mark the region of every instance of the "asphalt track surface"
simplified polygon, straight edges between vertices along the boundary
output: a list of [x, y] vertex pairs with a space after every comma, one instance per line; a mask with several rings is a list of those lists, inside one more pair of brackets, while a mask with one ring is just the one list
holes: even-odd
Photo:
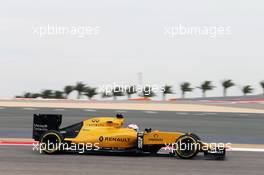
[[62, 126], [66, 126], [86, 119], [91, 117], [102, 116], [113, 116], [117, 113], [123, 113], [126, 120], [126, 124], [133, 123], [138, 124], [141, 129], [150, 128], [160, 130], [172, 131], [193, 132], [197, 134], [206, 141], [213, 142], [222, 142], [254, 144], [264, 144], [264, 118], [263, 114], [237, 113], [219, 113], [197, 112], [184, 112], [150, 111], [132, 111], [124, 110], [120, 111], [114, 110], [80, 109], [66, 109], [34, 108], [22, 108], [2, 107], [0, 110], [0, 138], [31, 138], [32, 132], [32, 117], [34, 113], [54, 113], [63, 115], [63, 122]]
[[[264, 159], [264, 153], [258, 152], [227, 152], [227, 157], [225, 161], [207, 160], [200, 154], [192, 160], [182, 160], [176, 157], [172, 157], [163, 155], [157, 156], [113, 154], [102, 154], [98, 155], [84, 154], [69, 154], [47, 155], [32, 150], [33, 146], [14, 146], [0, 145], [0, 174], [9, 175], [20, 174], [27, 175], [38, 174], [42, 175], [57, 174], [69, 175], [76, 174], [84, 174], [99, 175], [103, 174], [116, 175], [142, 175], [140, 174], [149, 175], [172, 174], [209, 175], [213, 174], [217, 175], [230, 174], [249, 175], [247, 174], [263, 175]], [[112, 116], [118, 113], [123, 113], [126, 119], [126, 124], [131, 123], [137, 123], [142, 128], [150, 127], [154, 129], [173, 131], [191, 131], [196, 133], [201, 136], [204, 140], [209, 141], [239, 143], [264, 143], [263, 128], [264, 118], [263, 114], [223, 113], [191, 112], [140, 111], [132, 111], [124, 110], [120, 111], [112, 110], [82, 109], [59, 109], [37, 108], [14, 108], [0, 107], [0, 137], [13, 137], [30, 138], [32, 130], [32, 115], [35, 113], [54, 113], [63, 114], [63, 127], [94, 116]]]
[[206, 160], [203, 155], [199, 155], [195, 158], [191, 160], [182, 160], [176, 157], [160, 156], [149, 156], [109, 155], [105, 154], [101, 155], [73, 154], [68, 154], [50, 155], [40, 154], [37, 152], [33, 152], [31, 146], [0, 146], [0, 174], [9, 175], [19, 174], [20, 175], [47, 175], [51, 174], [64, 175], [70, 175], [74, 174], [83, 175], [139, 175], [171, 175], [175, 174], [186, 175], [212, 175], [210, 174], [219, 175], [227, 174], [238, 175], [263, 175], [264, 159], [264, 153], [244, 152], [228, 152], [228, 156], [225, 161], [210, 160]]

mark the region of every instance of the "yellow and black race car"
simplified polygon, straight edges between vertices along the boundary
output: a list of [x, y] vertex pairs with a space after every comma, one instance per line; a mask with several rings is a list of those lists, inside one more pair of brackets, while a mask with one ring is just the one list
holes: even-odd
[[206, 157], [218, 159], [225, 159], [225, 149], [224, 145], [219, 146], [219, 145], [205, 143], [196, 135], [192, 133], [174, 132], [170, 132], [153, 130], [149, 128], [144, 131], [139, 131], [137, 125], [131, 125], [127, 127], [123, 127], [124, 119], [122, 114], [117, 114], [116, 117], [100, 117], [92, 118], [64, 128], [60, 128], [62, 121], [62, 115], [52, 114], [34, 114], [33, 119], [33, 139], [39, 142], [40, 149], [47, 154], [57, 153], [63, 151], [80, 151], [80, 149], [87, 151], [96, 151], [127, 152], [146, 153], [157, 154], [161, 148], [168, 150], [169, 154], [185, 159], [190, 159], [197, 155], [199, 152], [203, 152]]

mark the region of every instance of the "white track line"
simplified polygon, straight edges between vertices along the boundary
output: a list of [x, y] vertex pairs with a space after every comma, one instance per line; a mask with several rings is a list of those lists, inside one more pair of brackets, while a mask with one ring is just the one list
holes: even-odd
[[248, 114], [244, 114], [240, 113], [236, 115], [243, 116], [248, 116]]
[[22, 108], [25, 110], [39, 110], [36, 108]]
[[193, 113], [195, 114], [191, 114], [194, 115], [199, 116], [212, 115], [217, 115], [217, 113]]
[[53, 111], [65, 111], [65, 109], [53, 109]]
[[195, 113], [192, 115], [199, 116], [203, 116], [207, 114], [203, 113]]
[[83, 109], [84, 111], [91, 112], [95, 112], [97, 110], [91, 109]]
[[115, 111], [118, 113], [127, 113], [127, 111], [119, 110]]
[[226, 151], [232, 151], [247, 152], [264, 152], [264, 149], [258, 148], [231, 148]]
[[217, 113], [205, 113], [203, 114], [210, 115], [217, 115]]
[[178, 112], [176, 113], [179, 115], [188, 115], [190, 113]]
[[154, 111], [144, 111], [144, 113], [150, 114], [154, 114], [158, 112]]

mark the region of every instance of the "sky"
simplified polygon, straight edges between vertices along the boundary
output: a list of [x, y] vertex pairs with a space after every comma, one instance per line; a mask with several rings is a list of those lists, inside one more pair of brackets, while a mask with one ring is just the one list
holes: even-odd
[[[262, 92], [258, 82], [264, 80], [263, 68], [264, 62], [263, 42], [264, 38], [264, 25], [263, 21], [264, 9], [264, 2], [260, 0], [220, 0], [189, 0], [185, 1], [173, 0], [123, 0], [71, 1], [53, 0], [39, 1], [27, 0], [21, 1], [17, 0], [1, 1], [0, 15], [0, 98], [10, 98], [28, 91], [33, 92], [38, 92], [44, 89], [62, 89], [64, 85], [72, 84], [81, 81], [91, 86], [99, 86], [113, 84], [138, 84], [138, 72], [142, 72], [144, 84], [153, 84], [161, 86], [165, 84], [173, 85], [175, 94], [170, 97], [180, 97], [179, 84], [185, 81], [191, 82], [193, 87], [199, 86], [203, 80], [211, 80], [216, 87], [213, 91], [208, 92], [208, 96], [218, 96], [222, 95], [221, 81], [225, 79], [232, 79], [238, 86], [230, 88], [229, 95], [241, 95], [241, 86], [249, 84], [254, 87], [254, 95]], [[72, 33], [60, 34], [47, 33], [48, 28], [63, 27], [69, 29], [77, 29]], [[180, 27], [187, 29], [197, 28], [203, 33], [180, 33]], [[200, 89], [196, 89], [191, 93], [187, 94], [187, 97], [195, 97], [201, 95]], [[205, 32], [216, 28], [222, 31], [213, 36]], [[87, 29], [85, 37], [79, 36], [83, 28]], [[47, 32], [40, 36], [40, 30]]]

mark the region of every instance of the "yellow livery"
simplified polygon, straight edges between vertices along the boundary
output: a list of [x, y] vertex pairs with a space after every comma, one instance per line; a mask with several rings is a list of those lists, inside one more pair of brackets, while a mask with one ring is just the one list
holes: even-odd
[[171, 155], [174, 155], [184, 159], [189, 159], [195, 156], [200, 152], [204, 152], [205, 156], [221, 159], [225, 158], [225, 147], [212, 146], [206, 143], [202, 142], [198, 136], [192, 133], [159, 131], [148, 128], [143, 131], [139, 130], [138, 126], [134, 124], [124, 127], [124, 120], [123, 115], [117, 113], [116, 117], [99, 117], [91, 118], [64, 128], [60, 128], [62, 120], [62, 115], [52, 114], [34, 114], [33, 119], [33, 136], [34, 140], [39, 141], [40, 147], [45, 153], [51, 154], [63, 151], [78, 151], [77, 149], [85, 149], [89, 151], [126, 151], [138, 153], [144, 153], [157, 154], [162, 149], [166, 151]]

